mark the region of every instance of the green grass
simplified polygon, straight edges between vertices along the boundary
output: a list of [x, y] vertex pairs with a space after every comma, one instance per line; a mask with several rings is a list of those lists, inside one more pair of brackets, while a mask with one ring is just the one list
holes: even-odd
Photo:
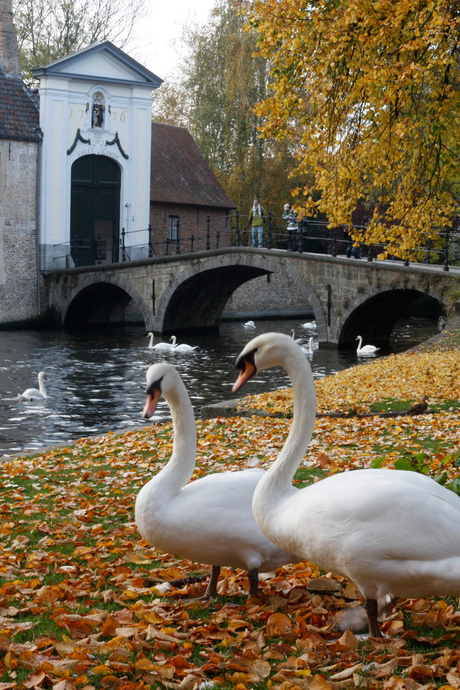
[[20, 617], [21, 622], [25, 623], [30, 622], [35, 623], [34, 627], [29, 630], [18, 632], [13, 635], [14, 642], [20, 644], [32, 641], [41, 637], [50, 637], [56, 639], [61, 639], [63, 631], [53, 620], [48, 611], [46, 613], [39, 615], [29, 615]]
[[[388, 398], [371, 404], [369, 406], [370, 411], [375, 413], [390, 412], [406, 412], [414, 403], [419, 401], [414, 399], [410, 400], [401, 400], [392, 398]], [[443, 411], [448, 411], [452, 409], [456, 410], [460, 408], [460, 401], [455, 399], [444, 400], [440, 403], [429, 403], [429, 409], [436, 413]]]
[[403, 401], [396, 399], [388, 398], [371, 404], [369, 407], [370, 411], [378, 413], [383, 412], [403, 412], [407, 410], [414, 403], [407, 401]]
[[327, 476], [326, 472], [320, 468], [310, 468], [300, 467], [296, 472], [294, 477], [293, 484], [298, 488], [302, 488], [309, 485], [313, 483], [316, 477], [321, 478], [321, 479]]

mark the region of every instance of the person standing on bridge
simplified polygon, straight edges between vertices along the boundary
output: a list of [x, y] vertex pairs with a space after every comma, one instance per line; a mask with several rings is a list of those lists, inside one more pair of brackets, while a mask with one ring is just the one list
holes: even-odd
[[256, 196], [249, 214], [248, 225], [251, 226], [252, 232], [252, 246], [257, 247], [263, 247], [263, 227], [265, 220], [266, 212], [261, 206], [258, 198]]
[[291, 251], [296, 251], [298, 247], [298, 218], [296, 213], [292, 209], [292, 207], [287, 202], [284, 206], [283, 219], [287, 221], [288, 249]]

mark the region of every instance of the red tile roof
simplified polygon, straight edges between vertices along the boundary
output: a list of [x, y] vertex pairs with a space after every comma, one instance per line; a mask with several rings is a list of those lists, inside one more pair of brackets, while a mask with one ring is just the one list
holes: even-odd
[[0, 66], [0, 139], [36, 142], [40, 141], [38, 101], [31, 91], [27, 89], [19, 77], [6, 74]]
[[227, 195], [201, 153], [187, 129], [180, 127], [157, 123], [152, 123], [151, 174], [151, 201], [223, 208], [230, 209], [237, 207]]

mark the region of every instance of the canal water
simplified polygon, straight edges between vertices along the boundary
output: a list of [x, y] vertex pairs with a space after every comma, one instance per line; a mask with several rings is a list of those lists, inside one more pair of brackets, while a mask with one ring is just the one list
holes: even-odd
[[[234, 398], [231, 389], [236, 376], [235, 360], [242, 347], [255, 335], [270, 331], [289, 333], [295, 327], [297, 336], [312, 334], [316, 345], [316, 332], [300, 328], [300, 324], [308, 319], [256, 321], [256, 330], [246, 330], [241, 323], [227, 322], [222, 324], [219, 336], [189, 336], [177, 341], [199, 346], [190, 354], [157, 352], [148, 348], [149, 341], [143, 327], [105, 328], [80, 333], [60, 331], [0, 331], [0, 457], [68, 443], [82, 437], [94, 436], [111, 431], [118, 432], [150, 423], [140, 417], [144, 402], [145, 374], [151, 363], [164, 360], [176, 365], [187, 387], [197, 417], [202, 405]], [[390, 350], [378, 352], [377, 356], [405, 350], [437, 333], [437, 322], [416, 317], [397, 323], [393, 333]], [[363, 362], [354, 351], [338, 351], [333, 348], [321, 348], [308, 355], [316, 379]], [[262, 373], [246, 385], [238, 395], [243, 396], [287, 386], [290, 382], [282, 369], [276, 369]], [[17, 394], [31, 387], [38, 388], [37, 375], [45, 370], [48, 398], [40, 402], [20, 402]], [[166, 402], [161, 401], [152, 422], [170, 418]]]

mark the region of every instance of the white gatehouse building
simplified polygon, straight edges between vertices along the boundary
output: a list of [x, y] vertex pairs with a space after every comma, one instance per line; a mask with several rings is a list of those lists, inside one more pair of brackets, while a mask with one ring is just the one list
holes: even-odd
[[[162, 80], [106, 40], [34, 71], [32, 75], [39, 80], [40, 126], [43, 133], [40, 161], [40, 267], [50, 270], [87, 263], [89, 253], [93, 253], [95, 240], [105, 261], [116, 260], [120, 244], [120, 229], [124, 227], [128, 244], [147, 247], [150, 206], [151, 93], [161, 85]], [[134, 248], [130, 253], [130, 259], [140, 258]]]

